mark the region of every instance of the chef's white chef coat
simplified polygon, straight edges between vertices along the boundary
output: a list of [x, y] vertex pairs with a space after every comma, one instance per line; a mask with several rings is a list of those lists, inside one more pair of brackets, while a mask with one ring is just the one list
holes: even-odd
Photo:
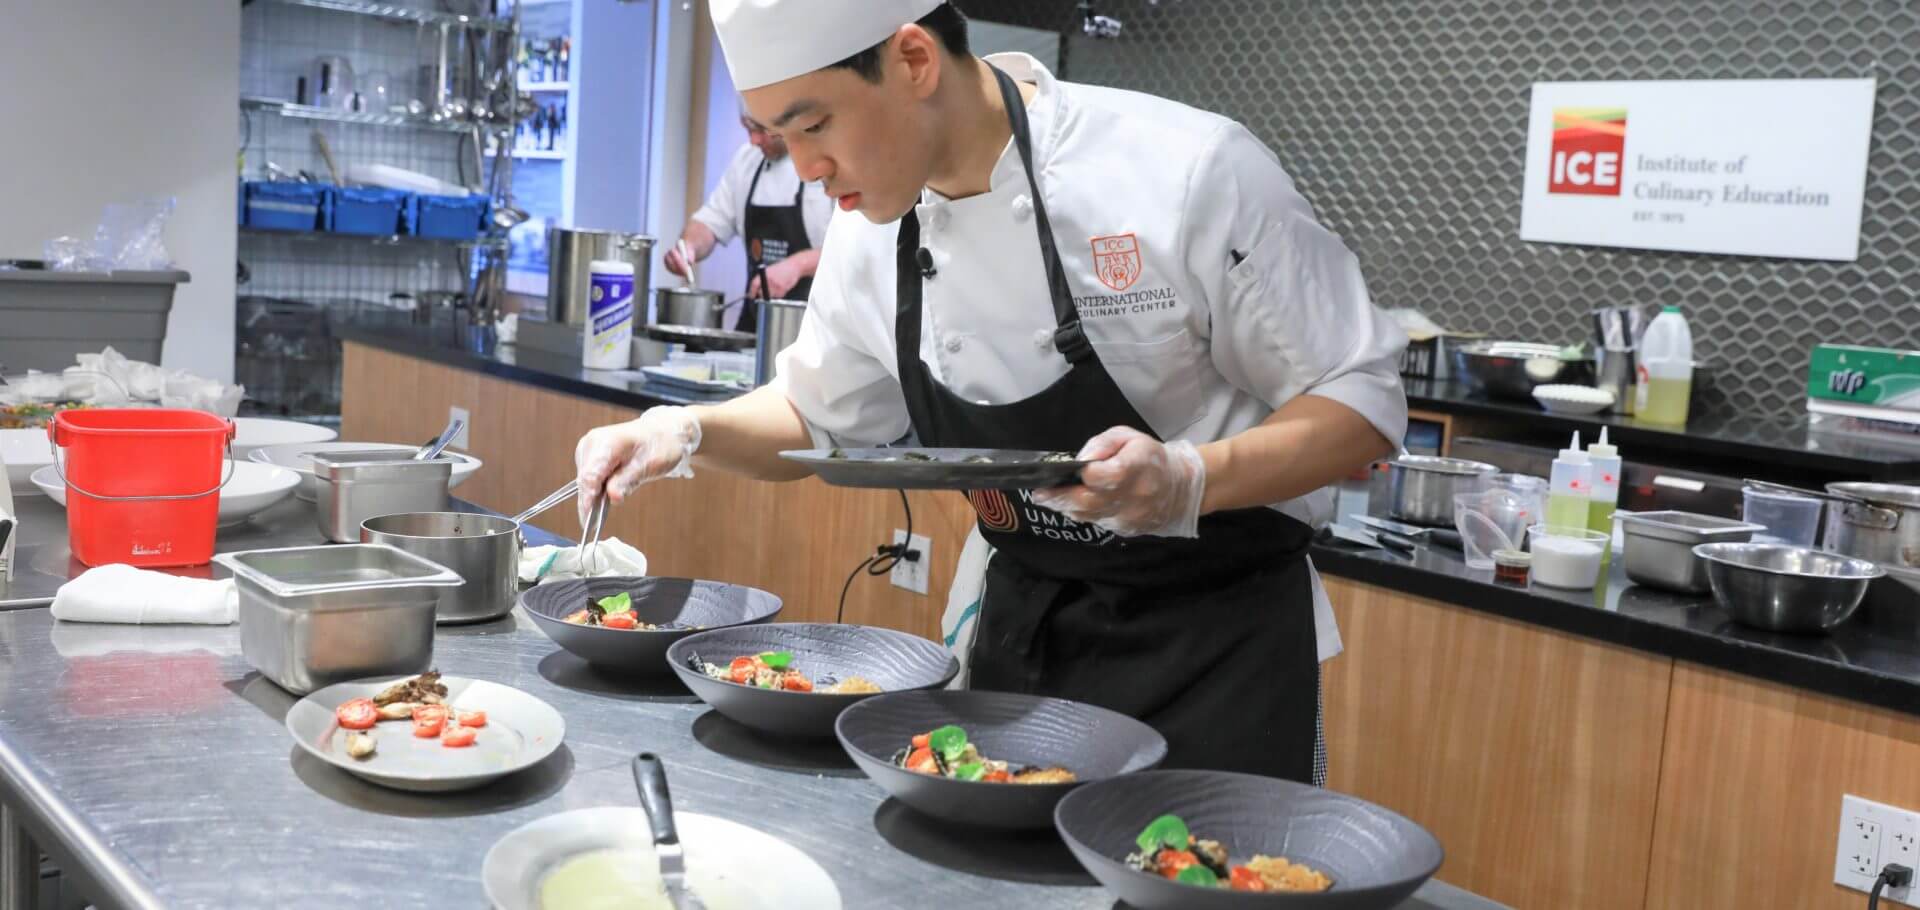
[[[1030, 55], [1002, 53], [987, 60], [1038, 91], [1028, 105], [1035, 168], [1086, 335], [1119, 388], [1161, 439], [1204, 443], [1235, 435], [1264, 421], [1279, 405], [1305, 393], [1348, 405], [1396, 443], [1405, 435], [1407, 406], [1397, 370], [1406, 335], [1370, 301], [1356, 258], [1316, 217], [1270, 150], [1241, 125], [1219, 116], [1149, 95], [1058, 81]], [[1030, 189], [1016, 148], [1009, 143], [984, 194], [954, 201], [927, 190], [916, 209], [937, 275], [924, 283], [921, 359], [954, 394], [985, 404], [1004, 404], [1035, 394], [1065, 374], [1069, 364], [1051, 343], [1056, 323], [1033, 221]], [[834, 217], [797, 342], [779, 355], [778, 380], [822, 447], [884, 444], [905, 436], [910, 424], [895, 360], [896, 224], [875, 225], [855, 212]], [[1271, 507], [1317, 528], [1333, 518], [1335, 490], [1329, 488]], [[1315, 619], [1322, 660], [1341, 650], [1330, 604], [1315, 573]], [[1096, 242], [1105, 250], [1138, 251], [1096, 271]]]
[[[751, 200], [754, 205], [784, 207], [792, 205], [800, 180], [790, 155], [771, 162], [750, 143], [745, 143], [738, 150], [711, 194], [691, 219], [708, 227], [723, 246], [744, 231], [748, 194], [756, 172], [764, 168]], [[808, 185], [802, 197], [803, 217], [811, 247], [819, 250], [822, 246], [836, 206], [818, 182]]]

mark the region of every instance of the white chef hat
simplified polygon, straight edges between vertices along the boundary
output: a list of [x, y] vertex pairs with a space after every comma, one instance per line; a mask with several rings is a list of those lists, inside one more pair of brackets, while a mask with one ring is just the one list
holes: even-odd
[[737, 91], [745, 91], [777, 83], [830, 66], [881, 43], [904, 25], [919, 21], [946, 0], [711, 0], [712, 19]]

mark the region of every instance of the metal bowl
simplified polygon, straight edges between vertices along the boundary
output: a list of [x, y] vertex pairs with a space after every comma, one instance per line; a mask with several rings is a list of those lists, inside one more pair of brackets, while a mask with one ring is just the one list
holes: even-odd
[[[842, 711], [834, 727], [842, 746], [869, 778], [904, 804], [942, 821], [997, 828], [1049, 828], [1056, 803], [1074, 788], [1093, 781], [1152, 768], [1166, 757], [1166, 739], [1146, 723], [1104, 708], [1061, 699], [991, 691], [915, 691], [876, 696]], [[896, 766], [891, 757], [915, 736], [949, 724], [959, 725], [984, 756], [1020, 765], [1065, 767], [1077, 776], [1074, 783], [1042, 784], [982, 783], [923, 774]]]
[[[704, 630], [768, 622], [783, 608], [780, 597], [755, 588], [710, 581], [653, 577], [603, 577], [550, 583], [529, 590], [520, 596], [520, 605], [550, 639], [596, 667], [623, 673], [666, 675], [666, 650], [677, 641]], [[588, 602], [624, 592], [630, 594], [639, 621], [655, 625], [673, 624], [682, 628], [662, 630], [625, 630], [568, 623], [564, 617], [584, 607]]]
[[812, 678], [864, 676], [886, 692], [942, 688], [960, 671], [958, 663], [943, 645], [916, 635], [883, 628], [823, 623], [799, 623], [739, 626], [696, 633], [670, 645], [665, 658], [688, 688], [721, 714], [745, 726], [768, 733], [800, 737], [832, 738], [835, 720], [843, 709], [880, 693], [838, 694], [763, 689], [709, 677], [688, 665], [694, 655], [723, 666], [737, 657], [771, 651], [792, 652], [794, 668]]
[[1532, 402], [1535, 388], [1542, 385], [1561, 384], [1592, 386], [1596, 378], [1595, 361], [1591, 356], [1567, 360], [1560, 356], [1560, 346], [1552, 345], [1496, 341], [1480, 341], [1453, 347], [1454, 373], [1492, 397]]
[[[1125, 775], [1085, 785], [1064, 797], [1055, 811], [1055, 826], [1075, 856], [1105, 888], [1139, 910], [1255, 910], [1281, 907], [1320, 910], [1383, 910], [1398, 907], [1438, 869], [1444, 854], [1438, 841], [1420, 825], [1399, 814], [1357, 798], [1300, 783], [1252, 775], [1209, 771], [1174, 770]], [[1309, 866], [1333, 879], [1331, 889], [1318, 893], [1264, 893], [1206, 889], [1142, 872], [1123, 863], [1126, 856], [1138, 850], [1135, 837], [1162, 813], [1180, 815], [1194, 835], [1220, 841], [1234, 864], [1243, 864], [1257, 854], [1280, 857]]]
[[1715, 543], [1696, 546], [1692, 552], [1707, 563], [1708, 577], [1716, 600], [1736, 621], [1776, 632], [1824, 632], [1846, 621], [1859, 606], [1873, 580], [1886, 574], [1873, 562], [1787, 545], [1744, 543]]

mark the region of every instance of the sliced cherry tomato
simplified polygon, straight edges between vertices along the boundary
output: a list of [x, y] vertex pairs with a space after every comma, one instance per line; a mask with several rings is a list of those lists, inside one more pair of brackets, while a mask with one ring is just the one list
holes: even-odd
[[608, 628], [617, 629], [632, 630], [637, 628], [637, 619], [630, 612], [607, 615], [602, 620], [602, 625]]
[[1159, 870], [1162, 875], [1169, 879], [1176, 879], [1182, 869], [1198, 864], [1198, 859], [1191, 851], [1183, 851], [1163, 850], [1157, 860]]
[[440, 739], [443, 746], [453, 748], [459, 748], [473, 746], [477, 737], [477, 731], [468, 727], [454, 725], [446, 727], [440, 735]]
[[449, 714], [448, 709], [442, 705], [423, 705], [416, 708], [413, 714], [414, 736], [421, 738], [431, 738], [439, 736], [445, 727]]
[[757, 659], [749, 657], [734, 658], [729, 667], [729, 677], [734, 683], [749, 684], [753, 681], [757, 668]]
[[906, 763], [906, 769], [923, 773], [938, 773], [938, 767], [934, 760], [931, 750], [925, 747], [920, 747], [911, 752]]
[[456, 713], [458, 725], [477, 728], [487, 726], [487, 716], [484, 711], [460, 711]]
[[989, 772], [980, 779], [984, 782], [1003, 783], [1010, 782], [1012, 778], [1009, 772], [1002, 770]]
[[1236, 866], [1230, 869], [1230, 890], [1241, 891], [1264, 892], [1269, 890], [1266, 880], [1253, 870], [1245, 866]]
[[379, 709], [370, 698], [356, 698], [341, 704], [336, 710], [336, 718], [341, 727], [353, 730], [363, 730], [373, 728], [379, 720]]
[[922, 733], [914, 736], [911, 742], [912, 747], [916, 749], [922, 749], [929, 748], [930, 744], [930, 735], [926, 733]]
[[788, 691], [811, 692], [814, 688], [813, 683], [802, 674], [789, 671], [780, 678], [780, 688]]

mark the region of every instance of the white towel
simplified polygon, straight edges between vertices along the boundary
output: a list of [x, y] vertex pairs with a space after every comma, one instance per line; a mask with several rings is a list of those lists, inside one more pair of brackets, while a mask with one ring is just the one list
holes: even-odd
[[[538, 546], [522, 550], [518, 569], [521, 582], [532, 584], [581, 577], [577, 547]], [[646, 576], [648, 565], [646, 558], [640, 551], [616, 538], [606, 538], [599, 541], [591, 559], [594, 576]]]
[[948, 687], [957, 689], [966, 688], [970, 680], [970, 655], [977, 634], [979, 613], [983, 599], [985, 575], [993, 550], [981, 535], [976, 524], [966, 540], [955, 570], [946, 609], [941, 620], [943, 641], [958, 660], [961, 670]]
[[222, 625], [237, 621], [237, 591], [233, 580], [218, 581], [184, 578], [118, 564], [92, 568], [58, 589], [50, 612], [56, 620], [107, 623], [184, 623]]

